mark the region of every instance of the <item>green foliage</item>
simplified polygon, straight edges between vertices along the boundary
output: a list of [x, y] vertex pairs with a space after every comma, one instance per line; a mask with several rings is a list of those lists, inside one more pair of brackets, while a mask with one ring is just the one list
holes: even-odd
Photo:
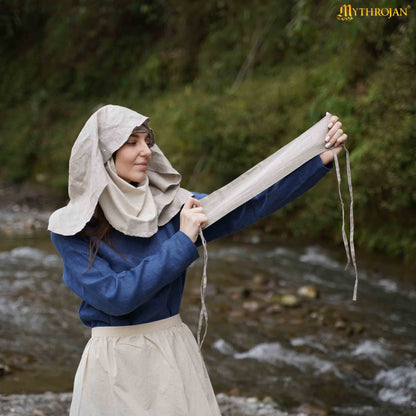
[[[98, 105], [109, 103], [125, 105], [149, 116], [159, 144], [173, 165], [183, 176], [183, 187], [208, 193], [228, 182], [285, 144], [314, 123], [328, 111], [339, 116], [349, 137], [347, 147], [351, 153], [352, 178], [354, 187], [355, 245], [414, 261], [416, 234], [416, 193], [414, 188], [416, 143], [414, 130], [416, 86], [416, 15], [412, 8], [408, 17], [382, 18], [357, 18], [348, 23], [335, 20], [341, 3], [333, 0], [297, 0], [292, 2], [269, 0], [196, 2], [192, 0], [110, 0], [41, 2], [5, 0], [0, 20], [0, 34], [5, 41], [0, 45], [0, 122], [0, 176], [5, 180], [48, 183], [59, 193], [66, 194], [69, 155], [74, 141], [86, 120]], [[335, 171], [306, 194], [260, 223], [283, 234], [298, 238], [323, 237], [341, 245], [341, 215]], [[342, 187], [347, 220], [349, 201], [343, 151], [339, 160], [342, 173]], [[370, 7], [403, 7], [398, 0], [380, 0]]]

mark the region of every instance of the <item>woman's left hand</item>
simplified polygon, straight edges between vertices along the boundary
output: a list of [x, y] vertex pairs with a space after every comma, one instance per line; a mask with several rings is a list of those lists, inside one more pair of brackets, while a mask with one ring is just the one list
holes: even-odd
[[327, 136], [325, 140], [326, 141], [325, 145], [329, 150], [325, 151], [320, 154], [323, 164], [327, 164], [333, 160], [333, 152], [329, 149], [334, 148], [337, 155], [341, 152], [343, 148], [342, 144], [346, 143], [348, 137], [341, 128], [342, 123], [337, 120], [340, 119], [336, 116], [334, 114], [331, 118], [328, 126], [329, 130]]

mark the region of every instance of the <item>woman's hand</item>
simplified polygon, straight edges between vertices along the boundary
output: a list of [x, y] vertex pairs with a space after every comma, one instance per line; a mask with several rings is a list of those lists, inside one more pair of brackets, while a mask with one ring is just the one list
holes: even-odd
[[194, 244], [198, 236], [199, 231], [199, 227], [203, 228], [206, 226], [208, 219], [203, 212], [203, 208], [200, 206], [200, 202], [197, 198], [189, 197], [186, 201], [181, 211], [180, 216], [180, 230], [190, 237]]
[[[341, 128], [342, 123], [338, 121], [338, 117], [333, 115], [330, 120], [328, 127], [330, 129], [325, 140], [326, 142], [325, 146], [329, 149], [333, 147], [337, 155], [341, 152], [343, 148], [342, 144], [346, 142], [348, 137]], [[327, 164], [333, 160], [333, 155], [332, 150], [327, 150], [320, 154], [323, 164]]]

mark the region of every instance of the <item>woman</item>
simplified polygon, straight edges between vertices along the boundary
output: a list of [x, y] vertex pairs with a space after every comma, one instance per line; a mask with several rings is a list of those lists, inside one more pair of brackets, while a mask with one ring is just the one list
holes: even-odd
[[[155, 142], [154, 131], [148, 126], [149, 118], [123, 107], [108, 104], [95, 112], [85, 124], [72, 148], [69, 166], [69, 204], [51, 214], [48, 227], [52, 240], [63, 260], [63, 280], [82, 300], [79, 310], [80, 320], [91, 329], [91, 337], [85, 347], [75, 377], [70, 416], [145, 416], [219, 416], [220, 412], [203, 358], [191, 330], [181, 319], [179, 312], [186, 270], [199, 256], [197, 248], [202, 244], [197, 232], [208, 222], [199, 201], [207, 194], [189, 191], [180, 187], [181, 175], [172, 167]], [[287, 176], [211, 225], [202, 233], [208, 242], [239, 230], [272, 213], [308, 190], [333, 168], [331, 149], [311, 159]], [[339, 154], [347, 139], [336, 116], [332, 116], [329, 127], [327, 148], [334, 147]]]

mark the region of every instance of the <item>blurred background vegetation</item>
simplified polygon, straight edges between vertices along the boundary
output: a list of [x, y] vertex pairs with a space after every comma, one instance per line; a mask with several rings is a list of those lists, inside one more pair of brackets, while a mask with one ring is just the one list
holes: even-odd
[[[342, 1], [211, 0], [87, 0], [2, 0], [0, 7], [0, 179], [7, 183], [24, 183], [47, 186], [64, 201], [67, 197], [68, 161], [72, 145], [86, 120], [101, 105], [110, 103], [127, 106], [150, 117], [158, 143], [173, 165], [183, 176], [182, 186], [194, 191], [209, 193], [228, 182], [288, 142], [323, 117], [327, 111], [339, 116], [349, 137], [347, 147], [351, 153], [352, 180], [354, 188], [355, 245], [414, 263], [416, 248], [416, 129], [416, 10], [409, 8], [407, 17], [358, 17], [348, 23], [335, 19]], [[322, 238], [342, 246], [340, 206], [335, 169], [308, 193], [259, 223], [270, 232], [293, 238]], [[345, 151], [340, 153], [341, 183], [348, 216], [349, 199], [346, 178]], [[365, 7], [406, 7], [407, 3], [396, 0], [368, 2]]]

